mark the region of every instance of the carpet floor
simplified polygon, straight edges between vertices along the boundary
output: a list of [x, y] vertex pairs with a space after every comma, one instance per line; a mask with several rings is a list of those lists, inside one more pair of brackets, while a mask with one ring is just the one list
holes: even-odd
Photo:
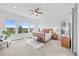
[[24, 39], [22, 40], [12, 41], [12, 44], [8, 47], [10, 48], [3, 47], [5, 48], [0, 48], [0, 56], [74, 56], [74, 55], [71, 51], [70, 49], [65, 48], [61, 46], [61, 41], [57, 40], [51, 40], [49, 41], [40, 48], [38, 49], [36, 49], [26, 43], [26, 40], [28, 39]]

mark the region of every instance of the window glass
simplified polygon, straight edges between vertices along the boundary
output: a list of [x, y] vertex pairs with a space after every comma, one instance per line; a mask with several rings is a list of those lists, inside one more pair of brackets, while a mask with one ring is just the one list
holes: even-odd
[[29, 23], [25, 22], [21, 22], [20, 24], [19, 22], [18, 29], [18, 33], [28, 33]]

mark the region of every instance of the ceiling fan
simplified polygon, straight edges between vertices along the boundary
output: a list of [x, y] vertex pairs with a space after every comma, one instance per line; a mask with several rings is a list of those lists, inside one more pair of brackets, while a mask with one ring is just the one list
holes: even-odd
[[38, 16], [38, 14], [43, 14], [43, 12], [39, 12], [39, 8], [33, 10], [31, 9], [28, 10], [32, 12], [31, 15], [35, 15]]

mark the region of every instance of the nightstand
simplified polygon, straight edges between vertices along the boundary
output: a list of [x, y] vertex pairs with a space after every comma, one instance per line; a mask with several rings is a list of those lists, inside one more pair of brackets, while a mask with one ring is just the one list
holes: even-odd
[[51, 38], [55, 40], [59, 39], [58, 38], [58, 35], [54, 32], [53, 34], [52, 32], [52, 37]]

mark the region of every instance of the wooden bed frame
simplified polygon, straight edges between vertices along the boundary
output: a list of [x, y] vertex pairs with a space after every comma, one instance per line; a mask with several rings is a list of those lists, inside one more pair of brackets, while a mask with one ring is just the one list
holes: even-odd
[[37, 41], [39, 41], [43, 43], [45, 43], [45, 34], [40, 32], [35, 32], [37, 33], [33, 33], [33, 37], [34, 36], [38, 37]]
[[44, 43], [48, 42], [45, 40], [45, 33], [49, 33], [50, 30], [53, 31], [52, 29], [42, 29], [42, 32], [33, 32], [33, 36], [34, 36], [38, 37], [37, 41], [39, 41], [43, 43]]

